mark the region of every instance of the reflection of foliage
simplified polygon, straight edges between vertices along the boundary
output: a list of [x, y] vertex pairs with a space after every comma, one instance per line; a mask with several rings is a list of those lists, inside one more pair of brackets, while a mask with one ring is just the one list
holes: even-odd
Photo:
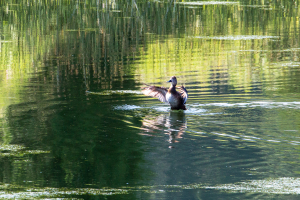
[[[202, 6], [192, 8], [170, 2], [119, 1], [77, 1], [73, 4], [68, 1], [18, 1], [0, 1], [2, 19], [0, 49], [0, 107], [1, 123], [11, 128], [1, 130], [7, 137], [3, 143], [14, 143], [51, 152], [50, 156], [46, 158], [34, 155], [28, 156], [34, 167], [7, 160], [0, 160], [8, 164], [3, 173], [8, 177], [15, 176], [16, 183], [23, 180], [24, 171], [28, 170], [28, 176], [43, 185], [66, 185], [81, 186], [87, 183], [92, 183], [98, 186], [123, 185], [129, 180], [134, 183], [140, 176], [140, 165], [143, 156], [138, 142], [141, 136], [135, 135], [122, 120], [126, 117], [120, 114], [116, 120], [108, 103], [127, 101], [126, 97], [111, 96], [95, 98], [98, 104], [91, 102], [84, 90], [114, 89], [131, 88], [136, 87], [134, 74], [141, 74], [140, 79], [146, 82], [157, 82], [156, 77], [166, 77], [178, 73], [182, 74], [182, 83], [189, 83], [196, 88], [200, 83], [207, 92], [220, 93], [236, 90], [250, 92], [256, 83], [259, 91], [261, 82], [268, 80], [266, 91], [278, 90], [275, 84], [278, 78], [293, 77], [293, 85], [285, 84], [281, 91], [298, 91], [299, 73], [293, 73], [299, 69], [298, 56], [299, 31], [285, 31], [299, 29], [298, 14], [294, 1], [277, 1], [256, 7], [238, 5]], [[217, 39], [212, 36], [223, 36], [254, 35], [279, 36], [280, 40], [264, 39]], [[141, 58], [145, 61], [133, 66]], [[291, 70], [289, 62], [296, 65]], [[14, 166], [14, 173], [8, 170]], [[197, 36], [207, 36], [203, 40]]]
[[[139, 71], [152, 73], [150, 68], [154, 65], [153, 73], [158, 77], [177, 72], [192, 72], [202, 74], [196, 79], [201, 79], [205, 84], [209, 83], [210, 66], [221, 66], [222, 70], [228, 71], [231, 85], [237, 87], [244, 86], [247, 92], [253, 83], [259, 83], [266, 77], [276, 80], [286, 68], [282, 67], [280, 62], [295, 61], [298, 50], [293, 48], [298, 48], [297, 31], [284, 31], [297, 29], [298, 23], [294, 23], [299, 12], [295, 7], [296, 2], [286, 1], [262, 2], [252, 5], [237, 4], [213, 6], [208, 5], [191, 7], [172, 2], [166, 2], [122, 1], [124, 2], [106, 1], [84, 2], [71, 4], [66, 1], [62, 3], [55, 1], [41, 1], [37, 4], [32, 2], [18, 2], [13, 0], [0, 2], [4, 24], [2, 33], [5, 39], [1, 43], [1, 60], [0, 69], [5, 70], [1, 75], [3, 81], [0, 87], [10, 96], [18, 95], [19, 86], [30, 77], [28, 73], [40, 71], [44, 79], [56, 81], [56, 75], [81, 74], [85, 79], [85, 84], [88, 89], [95, 87], [105, 89], [116, 87], [122, 88], [128, 81], [128, 77], [135, 72], [130, 65], [141, 53], [146, 56], [147, 70], [139, 69]], [[279, 36], [281, 40], [273, 41], [268, 39], [258, 40], [207, 40], [192, 38], [198, 36], [223, 36], [226, 35], [256, 35]], [[44, 69], [31, 66], [40, 66], [41, 57], [51, 54], [59, 57], [52, 62], [47, 62]], [[50, 70], [47, 65], [53, 65], [58, 67], [58, 71]], [[153, 35], [145, 35], [146, 32], [165, 36], [158, 38]], [[144, 44], [145, 36], [152, 45]], [[116, 77], [122, 77], [121, 82], [115, 81]], [[182, 33], [191, 38], [181, 37]], [[153, 57], [158, 62], [152, 63]], [[233, 52], [246, 51], [238, 54]], [[274, 61], [278, 67], [273, 67]], [[156, 69], [159, 63], [161, 69]], [[272, 51], [281, 49], [286, 51]]]
[[[298, 40], [297, 31], [285, 31], [293, 29], [297, 30], [300, 26], [290, 17], [286, 17], [285, 11], [291, 10], [294, 15], [298, 16], [297, 9], [294, 8], [294, 2], [280, 2], [276, 2], [247, 5], [239, 4], [228, 6], [224, 5], [218, 6], [200, 6], [190, 7], [184, 3], [178, 5], [172, 10], [173, 14], [169, 16], [172, 20], [173, 27], [168, 27], [166, 32], [167, 36], [159, 37], [155, 35], [147, 35], [147, 41], [153, 41], [144, 48], [140, 49], [144, 62], [138, 64], [136, 68], [138, 76], [142, 82], [161, 83], [163, 78], [176, 74], [180, 74], [182, 83], [188, 83], [192, 82], [196, 85], [201, 85], [205, 91], [211, 92], [211, 88], [219, 81], [218, 85], [224, 85], [230, 87], [230, 91], [225, 91], [222, 93], [232, 92], [247, 93], [260, 92], [279, 91], [277, 80], [283, 77], [290, 78], [290, 73], [293, 73], [299, 69], [298, 55]], [[217, 70], [226, 75], [225, 79], [222, 77], [215, 81], [211, 77], [211, 70]], [[180, 36], [180, 30], [185, 30], [184, 34]], [[274, 10], [276, 10], [276, 17], [274, 17]], [[287, 91], [285, 86], [282, 91]]]
[[[136, 141], [138, 136], [133, 134], [133, 136], [124, 135], [119, 129], [125, 125], [114, 121], [115, 131], [106, 133], [107, 129], [109, 106], [87, 105], [88, 97], [84, 98], [73, 104], [72, 98], [85, 97], [85, 90], [91, 87], [103, 89], [116, 88], [122, 88], [124, 84], [134, 86], [130, 77], [131, 71], [128, 64], [133, 60], [132, 53], [136, 47], [135, 40], [131, 41], [136, 35], [139, 25], [134, 22], [136, 18], [124, 18], [132, 12], [126, 9], [124, 4], [124, 12], [116, 12], [112, 4], [83, 4], [73, 4], [41, 1], [37, 4], [24, 2], [16, 4], [3, 4], [8, 10], [12, 10], [15, 14], [3, 19], [7, 24], [3, 27], [5, 38], [10, 41], [1, 45], [1, 70], [3, 78], [0, 87], [4, 88], [0, 95], [14, 97], [18, 97], [13, 101], [2, 102], [6, 109], [0, 110], [6, 115], [12, 137], [10, 143], [21, 143], [32, 148], [42, 149], [52, 152], [47, 161], [39, 157], [27, 158], [31, 160], [37, 159], [31, 165], [35, 165], [37, 173], [43, 172], [44, 177], [36, 176], [30, 169], [27, 174], [45, 181], [39, 184], [44, 185], [55, 185], [64, 184], [82, 185], [89, 183], [106, 186], [115, 184], [124, 185], [128, 177], [136, 177], [140, 175], [137, 164], [141, 162], [141, 155], [137, 144], [131, 141]], [[65, 115], [73, 108], [78, 108], [80, 101], [84, 109], [79, 111], [76, 120], [71, 116]], [[89, 113], [95, 110], [100, 113], [92, 120]], [[22, 173], [29, 168], [18, 165], [21, 169]], [[12, 173], [18, 181], [24, 179]], [[11, 102], [18, 103], [23, 101], [27, 103], [11, 105]], [[101, 138], [104, 134], [108, 134], [109, 139]], [[75, 83], [78, 79], [84, 81]], [[52, 60], [52, 53], [56, 58]], [[111, 101], [109, 96], [107, 102]], [[4, 17], [9, 16], [3, 13]], [[14, 67], [10, 67], [9, 62]], [[122, 77], [120, 82], [118, 77]]]
[[[15, 162], [11, 163], [12, 168], [16, 171], [12, 172], [15, 182], [27, 179], [31, 180], [38, 176], [40, 181], [38, 181], [41, 186], [53, 185], [58, 187], [59, 185], [75, 187], [83, 187], [87, 184], [92, 184], [99, 187], [108, 186], [120, 186], [128, 182], [134, 185], [140, 176], [140, 170], [138, 166], [142, 161], [142, 153], [139, 142], [140, 136], [129, 128], [128, 130], [123, 120], [126, 116], [121, 115], [115, 118], [116, 114], [111, 112], [111, 107], [106, 102], [113, 96], [101, 97], [95, 102], [83, 100], [84, 101], [69, 101], [65, 104], [51, 106], [52, 113], [45, 112], [47, 119], [46, 123], [37, 113], [32, 110], [27, 111], [24, 107], [17, 105], [10, 105], [9, 122], [13, 138], [12, 143], [21, 143], [26, 147], [38, 149], [43, 149], [46, 151], [37, 151], [21, 150], [13, 154], [4, 154], [2, 155], [10, 156], [14, 155], [24, 157], [31, 163], [30, 166], [25, 163], [21, 164]], [[36, 156], [34, 154], [48, 153], [45, 159], [42, 155]], [[34, 107], [35, 103], [30, 105]], [[127, 98], [122, 96], [118, 97]]]

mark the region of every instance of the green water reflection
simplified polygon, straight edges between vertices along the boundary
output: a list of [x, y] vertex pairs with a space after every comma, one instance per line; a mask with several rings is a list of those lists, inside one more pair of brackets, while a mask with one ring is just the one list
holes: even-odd
[[[33, 198], [158, 199], [210, 199], [285, 198], [286, 193], [296, 199], [299, 171], [299, 98], [300, 63], [299, 58], [299, 1], [263, 1], [259, 2], [239, 1], [203, 1], [199, 2], [155, 1], [50, 1], [21, 1], [8, 0], [0, 2], [1, 11], [0, 26], [0, 167], [0, 198]], [[188, 111], [171, 112], [169, 106], [149, 97], [144, 97], [140, 92], [141, 83], [169, 86], [164, 82], [176, 74], [179, 84], [184, 84], [189, 93]]]

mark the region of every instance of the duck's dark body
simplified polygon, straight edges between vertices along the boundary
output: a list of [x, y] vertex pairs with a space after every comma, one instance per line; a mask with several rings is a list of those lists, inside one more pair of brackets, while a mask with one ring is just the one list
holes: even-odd
[[188, 96], [188, 95], [187, 91], [184, 86], [179, 87], [179, 91], [180, 92], [176, 91], [177, 80], [175, 76], [173, 76], [168, 82], [172, 83], [169, 89], [167, 90], [166, 88], [162, 87], [152, 86], [148, 86], [143, 88], [143, 93], [148, 96], [157, 97], [160, 101], [171, 104], [170, 105], [172, 110], [186, 110], [185, 102], [186, 103]]

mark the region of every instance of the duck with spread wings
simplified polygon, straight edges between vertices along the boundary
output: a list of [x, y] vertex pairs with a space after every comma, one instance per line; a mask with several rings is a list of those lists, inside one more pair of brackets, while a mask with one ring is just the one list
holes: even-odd
[[157, 97], [161, 102], [169, 103], [171, 107], [172, 110], [186, 110], [186, 108], [185, 104], [187, 100], [188, 96], [188, 92], [184, 86], [178, 87], [179, 91], [180, 92], [176, 91], [177, 80], [175, 76], [172, 76], [170, 80], [166, 82], [171, 82], [171, 85], [169, 89], [162, 87], [146, 85], [148, 86], [143, 88], [142, 89], [143, 94], [149, 96], [153, 97]]

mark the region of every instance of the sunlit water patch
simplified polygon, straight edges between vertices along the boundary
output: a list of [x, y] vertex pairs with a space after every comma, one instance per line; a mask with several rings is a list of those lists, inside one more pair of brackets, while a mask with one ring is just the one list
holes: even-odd
[[267, 10], [273, 10], [273, 8], [269, 5], [239, 5], [239, 7], [243, 8], [243, 7], [256, 9]]
[[[239, 193], [262, 193], [285, 194], [300, 194], [300, 187], [299, 189], [300, 180], [299, 178], [287, 177], [282, 177], [284, 178], [261, 180], [255, 180], [230, 184], [219, 185], [215, 186], [207, 186], [203, 184], [176, 185], [168, 185], [156, 186], [148, 187], [150, 189], [156, 189], [160, 188], [160, 191], [173, 192], [168, 190], [174, 188], [181, 189], [202, 189], [225, 190], [226, 192]], [[141, 187], [145, 189], [146, 187]]]
[[228, 192], [241, 193], [246, 193], [250, 192], [255, 193], [263, 193], [284, 194], [300, 194], [300, 190], [299, 186], [300, 184], [300, 180], [299, 178], [287, 177], [282, 177], [284, 178], [275, 179], [259, 180], [255, 180], [244, 182], [237, 183], [233, 184], [227, 184], [216, 186], [209, 187], [205, 187], [206, 189], [210, 189], [225, 190]]
[[20, 145], [0, 145], [0, 155], [3, 156], [16, 156], [20, 157], [26, 155], [33, 154], [37, 154], [50, 153], [49, 151], [37, 150], [26, 150], [26, 148]]
[[[66, 198], [74, 196], [74, 195], [79, 196], [86, 195], [95, 196], [126, 195], [137, 192], [148, 193], [168, 193], [179, 192], [183, 190], [199, 189], [218, 190], [222, 190], [231, 193], [261, 193], [284, 194], [300, 194], [300, 187], [299, 189], [300, 178], [284, 177], [282, 178], [274, 179], [254, 180], [250, 181], [240, 182], [229, 184], [224, 184], [212, 186], [197, 183], [185, 185], [164, 185], [142, 186], [133, 187], [111, 188], [96, 189], [94, 188], [48, 188], [25, 188], [11, 185], [7, 184], [1, 186], [2, 190], [0, 193], [0, 199], [20, 199], [43, 198]], [[11, 193], [12, 188], [15, 192]]]
[[20, 145], [0, 145], [0, 151], [16, 151], [14, 152], [22, 150], [26, 147], [24, 147]]
[[278, 62], [273, 64], [274, 65], [284, 67], [299, 67], [300, 66], [300, 62]]
[[[0, 198], [3, 199], [22, 199], [43, 198], [65, 198], [66, 196], [91, 195], [103, 195], [107, 196], [110, 195], [123, 194], [127, 194], [128, 192], [127, 190], [123, 189], [117, 189], [111, 188], [109, 189], [105, 188], [101, 189], [87, 188], [54, 188], [25, 188], [12, 185], [6, 184], [1, 186], [3, 191], [0, 191]], [[13, 193], [9, 190], [13, 189], [14, 191]]]
[[277, 36], [272, 36], [256, 35], [239, 35], [231, 36], [233, 35], [230, 35], [226, 36], [194, 36], [190, 38], [194, 38], [204, 39], [221, 40], [247, 40], [268, 39], [279, 39], [279, 37]]
[[240, 4], [237, 2], [221, 1], [195, 1], [193, 2], [177, 2], [175, 3], [189, 6], [195, 6], [200, 5], [198, 6], [205, 5], [227, 5]]

